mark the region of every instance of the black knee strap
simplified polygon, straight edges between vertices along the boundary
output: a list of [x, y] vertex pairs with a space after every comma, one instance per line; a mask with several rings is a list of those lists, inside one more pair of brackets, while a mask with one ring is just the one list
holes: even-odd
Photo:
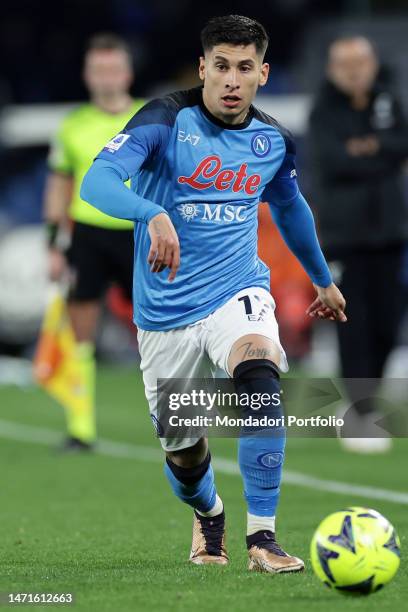
[[280, 379], [279, 371], [276, 365], [271, 360], [265, 359], [250, 359], [242, 362], [236, 366], [233, 372], [233, 379], [263, 379], [272, 377]]
[[172, 472], [177, 479], [181, 482], [186, 485], [190, 485], [194, 484], [200, 480], [204, 475], [206, 473], [211, 460], [211, 455], [209, 451], [207, 455], [202, 463], [196, 466], [189, 468], [182, 467], [177, 465], [171, 461], [167, 456], [166, 458], [166, 462]]

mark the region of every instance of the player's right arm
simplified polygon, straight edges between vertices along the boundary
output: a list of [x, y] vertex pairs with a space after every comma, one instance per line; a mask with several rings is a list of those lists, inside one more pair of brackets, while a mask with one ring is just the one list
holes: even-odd
[[176, 231], [165, 209], [161, 204], [144, 198], [126, 187], [123, 183], [137, 175], [143, 166], [150, 162], [158, 162], [166, 149], [175, 119], [174, 112], [165, 99], [152, 101], [140, 110], [129, 122], [123, 132], [111, 140], [97, 157], [85, 176], [81, 188], [81, 198], [110, 216], [141, 222], [147, 224], [151, 243], [148, 259], [152, 272], [160, 272], [166, 267], [170, 268], [169, 281], [174, 279], [180, 263], [180, 248]]

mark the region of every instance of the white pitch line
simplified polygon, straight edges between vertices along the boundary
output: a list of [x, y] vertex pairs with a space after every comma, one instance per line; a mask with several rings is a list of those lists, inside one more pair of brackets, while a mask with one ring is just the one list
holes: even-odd
[[[408, 505], [408, 493], [378, 488], [370, 486], [360, 485], [331, 480], [326, 480], [298, 472], [284, 470], [283, 483], [315, 490], [327, 491], [332, 493], [353, 495], [370, 499], [378, 499], [393, 503]], [[54, 430], [2, 420], [0, 418], [0, 438], [23, 442], [50, 445], [54, 445], [61, 441], [61, 433]], [[133, 459], [158, 463], [163, 463], [163, 451], [151, 447], [136, 445], [104, 439], [99, 439], [95, 452], [101, 455], [118, 458]], [[218, 472], [234, 476], [239, 475], [239, 468], [236, 462], [225, 458], [213, 458], [213, 465]]]

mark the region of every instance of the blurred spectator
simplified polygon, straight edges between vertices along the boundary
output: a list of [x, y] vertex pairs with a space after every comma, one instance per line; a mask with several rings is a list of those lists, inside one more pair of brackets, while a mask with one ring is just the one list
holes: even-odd
[[345, 379], [366, 378], [364, 385], [348, 380], [344, 381], [353, 407], [348, 413], [355, 437], [342, 440], [347, 449], [363, 452], [386, 451], [390, 444], [389, 438], [371, 438], [375, 404], [373, 398], [387, 358], [395, 342], [403, 308], [401, 269], [404, 244], [408, 236], [408, 219], [400, 182], [403, 162], [408, 156], [408, 130], [398, 101], [388, 85], [382, 80], [377, 57], [370, 41], [362, 37], [345, 37], [334, 41], [329, 50], [327, 79], [315, 103], [310, 120], [310, 137], [316, 188], [315, 201], [321, 240], [336, 282], [347, 300], [348, 324], [337, 326], [342, 374]]

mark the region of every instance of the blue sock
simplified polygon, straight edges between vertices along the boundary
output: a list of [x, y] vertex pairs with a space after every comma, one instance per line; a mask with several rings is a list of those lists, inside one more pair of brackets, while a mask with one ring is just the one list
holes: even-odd
[[253, 515], [269, 517], [275, 516], [279, 501], [282, 467], [284, 459], [285, 437], [241, 437], [239, 441], [239, 464], [244, 484], [244, 493], [248, 508], [248, 512]]
[[[264, 517], [274, 517], [279, 503], [281, 477], [285, 451], [286, 433], [283, 425], [268, 429], [252, 428], [241, 432], [238, 451], [239, 464], [244, 486], [244, 492], [249, 514]], [[250, 394], [266, 393], [271, 397], [280, 392], [280, 385], [279, 376], [273, 363], [265, 359], [256, 359], [241, 363], [234, 369], [234, 381], [238, 392]], [[259, 417], [266, 416], [277, 419], [283, 415], [282, 405], [275, 406], [272, 399], [270, 405], [262, 406], [260, 410], [245, 410], [243, 416]]]
[[[164, 470], [175, 495], [184, 502], [201, 512], [208, 512], [214, 507], [216, 500], [216, 491], [214, 479], [214, 473], [210, 461], [210, 455], [208, 454], [202, 465], [191, 469], [178, 467], [167, 458]], [[197, 474], [198, 479], [194, 478]]]

